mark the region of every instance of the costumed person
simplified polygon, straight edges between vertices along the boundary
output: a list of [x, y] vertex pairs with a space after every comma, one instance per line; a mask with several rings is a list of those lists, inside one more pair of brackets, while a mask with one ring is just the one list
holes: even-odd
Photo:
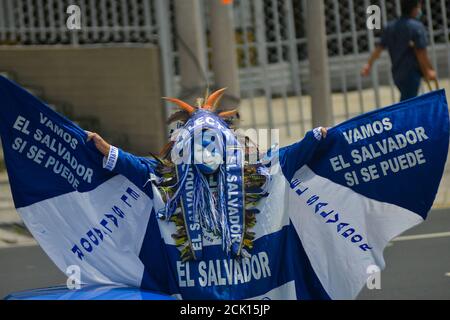
[[320, 128], [307, 132], [303, 140], [284, 148], [272, 148], [263, 156], [249, 138], [238, 136], [232, 129], [232, 121], [237, 115], [236, 111], [221, 111], [217, 103], [225, 90], [216, 91], [194, 106], [173, 98], [168, 99], [182, 108], [168, 119], [180, 123], [160, 156], [138, 157], [110, 145], [97, 134], [86, 132], [10, 81], [0, 77], [0, 130], [11, 187], [16, 207], [28, 228], [48, 255], [63, 272], [70, 265], [79, 265], [83, 284], [121, 284], [164, 293], [182, 299], [349, 299], [357, 296], [375, 267], [384, 269], [383, 250], [391, 239], [424, 220], [433, 204], [446, 162], [449, 140], [449, 115], [444, 90], [437, 91], [409, 101], [365, 114], [328, 129]]

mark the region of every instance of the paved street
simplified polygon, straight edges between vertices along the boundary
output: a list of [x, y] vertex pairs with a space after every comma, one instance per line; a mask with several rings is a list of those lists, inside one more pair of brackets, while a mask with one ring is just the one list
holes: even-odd
[[[364, 299], [450, 299], [450, 210], [440, 210], [433, 212], [425, 223], [405, 234], [385, 250], [385, 258], [388, 264], [381, 276], [381, 290], [363, 290], [359, 298]], [[57, 269], [38, 246], [24, 246], [0, 249], [0, 298], [12, 292], [33, 288], [50, 286], [65, 283], [64, 275]]]
[[386, 268], [381, 275], [381, 290], [372, 290], [364, 289], [360, 295], [360, 299], [450, 299], [450, 210], [436, 210], [430, 214], [429, 218], [423, 223], [400, 237], [398, 241], [393, 241], [391, 246], [387, 247], [384, 255], [386, 263]]

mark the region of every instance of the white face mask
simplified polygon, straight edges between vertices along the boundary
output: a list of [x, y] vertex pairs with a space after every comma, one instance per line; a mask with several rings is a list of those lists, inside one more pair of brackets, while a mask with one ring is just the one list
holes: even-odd
[[195, 163], [200, 169], [203, 173], [208, 174], [214, 173], [218, 169], [220, 165], [223, 161], [223, 156], [220, 150], [219, 145], [216, 140], [212, 141], [210, 137], [206, 137], [199, 143], [194, 143], [194, 157]]

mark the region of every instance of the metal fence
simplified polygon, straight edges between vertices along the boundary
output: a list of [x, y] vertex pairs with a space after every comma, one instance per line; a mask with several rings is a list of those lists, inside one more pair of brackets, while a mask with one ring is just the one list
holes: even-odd
[[[111, 43], [153, 43], [163, 46], [166, 77], [176, 77], [178, 73], [178, 43], [174, 36], [176, 11], [172, 0], [0, 0], [0, 44], [20, 44], [24, 45], [45, 44], [80, 45]], [[273, 95], [277, 96], [302, 95], [308, 90], [307, 46], [305, 24], [305, 0], [234, 0], [234, 17], [236, 28], [236, 40], [241, 79], [242, 96], [250, 98], [255, 95], [269, 98]], [[389, 86], [390, 101], [395, 102], [397, 98], [389, 70], [389, 61], [384, 57], [370, 79], [362, 79], [355, 65], [360, 64], [366, 59], [368, 51], [374, 48], [379, 32], [372, 32], [366, 28], [366, 7], [374, 4], [381, 7], [383, 24], [400, 14], [400, 0], [324, 0], [328, 46], [333, 91], [343, 93], [346, 117], [353, 115], [349, 105], [348, 91], [358, 90], [358, 102], [362, 112], [367, 102], [362, 93], [364, 88], [374, 88], [374, 102], [370, 101], [372, 106], [382, 106], [384, 101], [381, 96], [380, 86]], [[447, 0], [425, 0], [423, 21], [429, 31], [432, 60], [441, 76], [447, 78], [450, 73], [449, 15], [450, 7]], [[80, 31], [69, 31], [66, 26], [67, 6], [75, 4], [81, 8], [82, 26]], [[203, 4], [203, 15], [206, 37], [209, 33], [209, 0], [201, 0]], [[176, 81], [167, 81], [169, 91], [176, 93], [179, 89]], [[209, 56], [213, 53], [207, 48]]]
[[[307, 46], [305, 24], [305, 0], [289, 0], [277, 1], [273, 0], [259, 1], [240, 0], [235, 3], [237, 32], [243, 34], [239, 39], [240, 66], [242, 71], [241, 84], [244, 94], [254, 89], [270, 90], [273, 97], [300, 96], [308, 92]], [[332, 89], [342, 95], [344, 116], [337, 119], [339, 121], [364, 111], [368, 108], [380, 107], [397, 101], [399, 97], [394, 87], [390, 71], [390, 63], [386, 54], [376, 66], [370, 78], [364, 80], [360, 75], [360, 70], [369, 53], [375, 46], [381, 31], [374, 32], [366, 28], [366, 8], [370, 5], [379, 5], [381, 9], [383, 25], [400, 14], [400, 1], [336, 0], [325, 0], [326, 22]], [[430, 40], [430, 55], [440, 77], [444, 79], [450, 75], [449, 22], [450, 6], [446, 0], [425, 1], [423, 21], [428, 31]], [[267, 77], [254, 72], [255, 67], [263, 68], [265, 63], [269, 64], [270, 72], [266, 73]], [[351, 103], [355, 104], [349, 94], [356, 92], [359, 110], [352, 110]], [[259, 84], [262, 78], [265, 82], [265, 87]], [[288, 115], [285, 119], [299, 120]], [[261, 55], [267, 56], [263, 59], [257, 59]], [[371, 98], [367, 99], [368, 94]]]
[[[233, 6], [241, 91], [241, 111], [243, 118], [243, 127], [278, 127], [283, 145], [298, 140], [311, 126], [311, 103], [308, 94], [309, 82], [306, 31], [306, 0], [234, 0]], [[160, 46], [164, 75], [164, 85], [167, 95], [177, 95], [181, 90], [179, 83], [179, 41], [176, 37], [175, 17], [184, 14], [175, 12], [174, 0], [0, 0], [0, 44], [13, 45], [57, 44], [68, 45], [84, 45], [114, 43], [152, 43]], [[400, 15], [400, 0], [324, 0], [334, 118], [335, 123], [369, 110], [394, 103], [400, 98], [393, 84], [388, 56], [384, 54], [368, 79], [360, 77], [360, 69], [370, 52], [375, 46], [381, 32], [368, 30], [366, 26], [366, 8], [370, 5], [379, 5], [383, 24]], [[425, 0], [423, 22], [428, 30], [430, 46], [430, 55], [441, 81], [441, 86], [450, 91], [450, 34], [450, 3], [446, 0]], [[67, 7], [72, 4], [80, 5], [82, 15], [82, 28], [78, 31], [71, 31], [66, 28]], [[210, 43], [209, 0], [200, 0], [202, 4], [202, 16], [206, 43]], [[209, 59], [213, 53], [208, 46], [204, 53]], [[212, 79], [211, 70], [203, 70], [207, 77]], [[450, 202], [450, 185], [446, 196]]]
[[[143, 43], [150, 42], [157, 43], [157, 16], [155, 12], [155, 1], [145, 0], [78, 0], [74, 1], [68, 0], [0, 0], [0, 42], [4, 44], [22, 44], [26, 45], [41, 44], [66, 44], [79, 45], [105, 43]], [[69, 16], [66, 9], [73, 4], [77, 5], [81, 8], [82, 25], [80, 31], [71, 31], [66, 26], [66, 22]]]
[[[236, 30], [236, 39], [243, 112], [247, 119], [243, 126], [253, 127], [264, 126], [281, 128], [285, 133], [288, 141], [291, 137], [297, 137], [311, 126], [310, 104], [308, 95], [309, 77], [307, 50], [305, 5], [307, 0], [234, 0], [234, 19]], [[378, 5], [381, 9], [383, 25], [401, 14], [400, 0], [324, 0], [331, 82], [336, 123], [368, 110], [388, 105], [398, 101], [399, 95], [393, 83], [388, 55], [384, 54], [375, 66], [370, 78], [362, 78], [360, 71], [370, 52], [375, 47], [381, 32], [368, 30], [366, 26], [367, 15], [366, 10], [369, 5]], [[436, 67], [443, 87], [449, 87], [448, 80], [450, 72], [450, 39], [449, 35], [450, 21], [450, 6], [446, 0], [425, 0], [424, 5], [424, 16], [422, 20], [429, 34], [431, 60]], [[182, 89], [178, 84], [178, 42], [174, 37], [170, 43], [170, 49], [165, 55], [173, 78], [170, 85], [172, 94], [178, 94]], [[204, 33], [209, 44], [209, 0], [202, 0]], [[167, 22], [170, 29], [169, 35], [176, 34], [174, 21], [176, 14], [173, 4], [174, 0], [169, 0], [167, 5], [169, 9]], [[207, 58], [213, 54], [209, 47], [205, 49]], [[203, 72], [212, 78], [210, 69]]]

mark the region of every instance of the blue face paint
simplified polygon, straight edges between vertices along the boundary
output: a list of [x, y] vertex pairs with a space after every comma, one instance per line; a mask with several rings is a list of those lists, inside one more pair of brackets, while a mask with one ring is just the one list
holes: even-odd
[[196, 165], [203, 174], [209, 175], [215, 173], [223, 162], [223, 155], [220, 148], [219, 137], [214, 133], [208, 131], [202, 134], [201, 143], [196, 143], [194, 147], [194, 154], [195, 160]]

